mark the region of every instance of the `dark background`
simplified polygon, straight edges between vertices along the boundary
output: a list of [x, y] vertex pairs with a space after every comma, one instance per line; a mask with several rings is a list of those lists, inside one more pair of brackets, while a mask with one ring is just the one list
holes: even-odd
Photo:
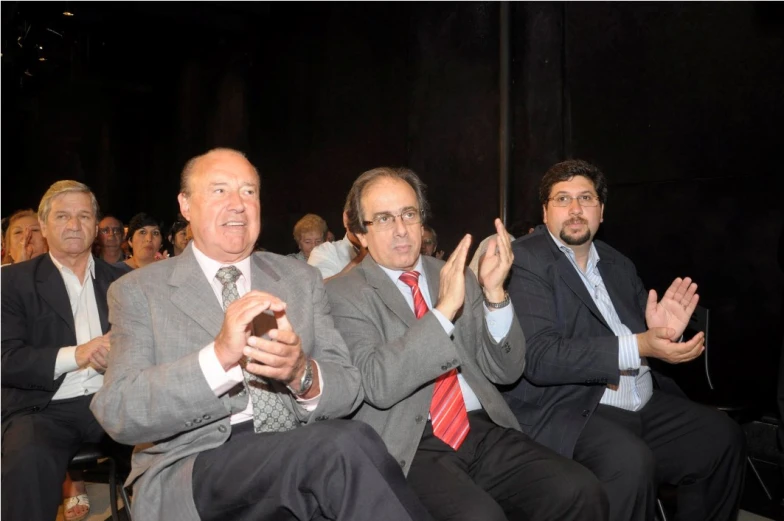
[[[341, 238], [340, 212], [350, 184], [362, 171], [381, 165], [409, 165], [428, 183], [434, 226], [447, 253], [467, 231], [479, 240], [492, 232], [492, 218], [499, 214], [499, 3], [64, 3], [2, 2], [2, 215], [36, 204], [55, 179], [78, 178], [94, 188], [102, 208], [126, 221], [137, 211], [148, 211], [169, 225], [175, 216], [179, 171], [187, 159], [216, 145], [244, 149], [263, 174], [263, 247], [282, 253], [293, 252], [292, 225], [306, 212], [321, 214]], [[710, 363], [714, 383], [722, 394], [753, 400], [772, 412], [782, 333], [782, 272], [776, 258], [782, 234], [781, 123], [784, 118], [784, 17], [780, 3], [637, 3], [511, 3], [511, 155], [509, 221], [541, 218], [536, 192], [540, 177], [552, 163], [575, 156], [598, 164], [610, 179], [610, 193], [600, 237], [632, 258], [647, 286], [662, 291], [675, 276], [691, 275], [700, 284], [702, 304], [711, 310]], [[675, 370], [682, 385], [695, 397], [706, 392], [703, 359]]]

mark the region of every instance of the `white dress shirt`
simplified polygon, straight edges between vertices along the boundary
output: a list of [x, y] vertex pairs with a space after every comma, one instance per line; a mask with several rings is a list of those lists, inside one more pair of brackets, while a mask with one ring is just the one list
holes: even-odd
[[[240, 383], [244, 382], [241, 366], [236, 365], [226, 372], [216, 355], [213, 341], [199, 351], [199, 364], [210, 387], [217, 396], [221, 396]], [[210, 284], [219, 303], [223, 306], [222, 296], [223, 286], [216, 276], [219, 269], [229, 265], [218, 262], [208, 257], [193, 244], [191, 246], [195, 257]], [[241, 274], [236, 283], [238, 293], [240, 298], [251, 290], [251, 271], [250, 256], [232, 265], [240, 270]], [[319, 372], [320, 394], [308, 400], [296, 398], [297, 402], [307, 411], [313, 411], [317, 406], [325, 384]], [[251, 399], [243, 411], [233, 414], [230, 420], [231, 425], [254, 419]], [[314, 359], [316, 371], [320, 371], [318, 365]]]
[[339, 273], [357, 256], [357, 252], [354, 246], [349, 240], [346, 234], [342, 240], [333, 242], [327, 242], [323, 243], [312, 250], [307, 262], [320, 270], [324, 279], [331, 277]]
[[77, 346], [62, 347], [58, 351], [56, 358], [53, 379], [57, 380], [62, 374], [66, 374], [64, 381], [54, 395], [52, 400], [60, 400], [93, 394], [103, 385], [103, 375], [90, 366], [80, 369], [76, 361], [76, 350], [78, 345], [82, 345], [103, 334], [96, 302], [94, 289], [95, 267], [93, 256], [89, 257], [84, 282], [80, 281], [76, 274], [49, 253], [51, 259], [64, 281], [74, 319]]
[[[485, 319], [489, 332], [497, 343], [509, 333], [513, 320], [513, 308], [511, 303], [503, 308], [493, 311], [483, 304]], [[442, 313], [433, 307], [426, 276], [422, 267], [422, 261], [420, 255], [414, 270], [420, 273], [418, 283], [420, 291], [424, 298], [429, 310], [435, 315], [447, 335], [451, 335], [455, 327]], [[401, 292], [411, 310], [414, 311], [413, 293], [410, 287], [400, 280], [403, 270], [393, 270], [379, 265]], [[467, 411], [479, 410], [483, 407], [458, 368], [458, 380], [463, 396]]]

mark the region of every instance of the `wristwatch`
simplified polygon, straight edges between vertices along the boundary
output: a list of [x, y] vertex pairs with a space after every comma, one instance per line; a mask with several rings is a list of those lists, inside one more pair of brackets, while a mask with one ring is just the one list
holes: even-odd
[[306, 361], [305, 370], [301, 379], [299, 383], [299, 390], [294, 390], [291, 386], [287, 385], [287, 389], [294, 395], [300, 397], [304, 395], [309, 391], [312, 386], [313, 382], [313, 374], [311, 360], [307, 359]]
[[484, 300], [485, 304], [488, 308], [496, 309], [500, 309], [505, 307], [510, 304], [511, 301], [508, 292], [504, 292], [504, 300], [500, 302], [494, 303], [496, 302], [490, 302], [485, 296]]

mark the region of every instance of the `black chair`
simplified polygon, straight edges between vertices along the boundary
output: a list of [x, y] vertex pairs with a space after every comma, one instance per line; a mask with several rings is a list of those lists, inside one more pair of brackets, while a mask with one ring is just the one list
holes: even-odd
[[[132, 521], [130, 506], [130, 499], [124, 486], [124, 482], [130, 468], [130, 455], [133, 448], [118, 444], [111, 439], [102, 444], [87, 443], [83, 444], [71, 460], [69, 469], [99, 472], [103, 470], [107, 470], [110, 495], [110, 504], [113, 521]], [[118, 492], [123, 501], [125, 518], [121, 517], [118, 507]], [[108, 465], [108, 470], [100, 467]]]
[[[697, 402], [724, 412], [740, 425], [761, 418], [763, 411], [753, 404], [745, 402], [723, 398], [718, 398], [714, 395], [703, 398]], [[715, 391], [710, 372], [709, 355], [709, 337], [710, 315], [709, 309], [698, 305], [694, 312], [684, 333], [684, 338], [689, 338], [701, 330], [705, 333], [704, 368], [706, 380], [710, 391]], [[659, 498], [657, 502], [657, 510], [656, 514], [659, 521], [669, 521], [663, 504], [674, 502], [675, 496], [675, 487], [664, 485], [659, 488]], [[751, 457], [747, 455], [746, 460], [760, 486], [768, 499], [772, 502], [772, 494], [764, 482], [758, 470]]]

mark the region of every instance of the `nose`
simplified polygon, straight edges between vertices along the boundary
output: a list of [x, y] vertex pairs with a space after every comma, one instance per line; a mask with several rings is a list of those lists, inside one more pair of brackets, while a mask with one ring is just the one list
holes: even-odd
[[78, 216], [73, 216], [68, 219], [68, 221], [66, 225], [68, 229], [74, 230], [78, 230], [80, 229], [80, 225]]
[[569, 209], [569, 213], [572, 214], [578, 215], [582, 213], [582, 206], [581, 206], [576, 198], [573, 198], [570, 203], [568, 209]]
[[240, 212], [244, 211], [244, 203], [242, 197], [238, 191], [231, 191], [229, 195], [228, 208], [235, 211]]
[[395, 217], [394, 223], [394, 228], [393, 228], [395, 236], [406, 236], [408, 231], [408, 227], [403, 221], [402, 216], [399, 215]]

